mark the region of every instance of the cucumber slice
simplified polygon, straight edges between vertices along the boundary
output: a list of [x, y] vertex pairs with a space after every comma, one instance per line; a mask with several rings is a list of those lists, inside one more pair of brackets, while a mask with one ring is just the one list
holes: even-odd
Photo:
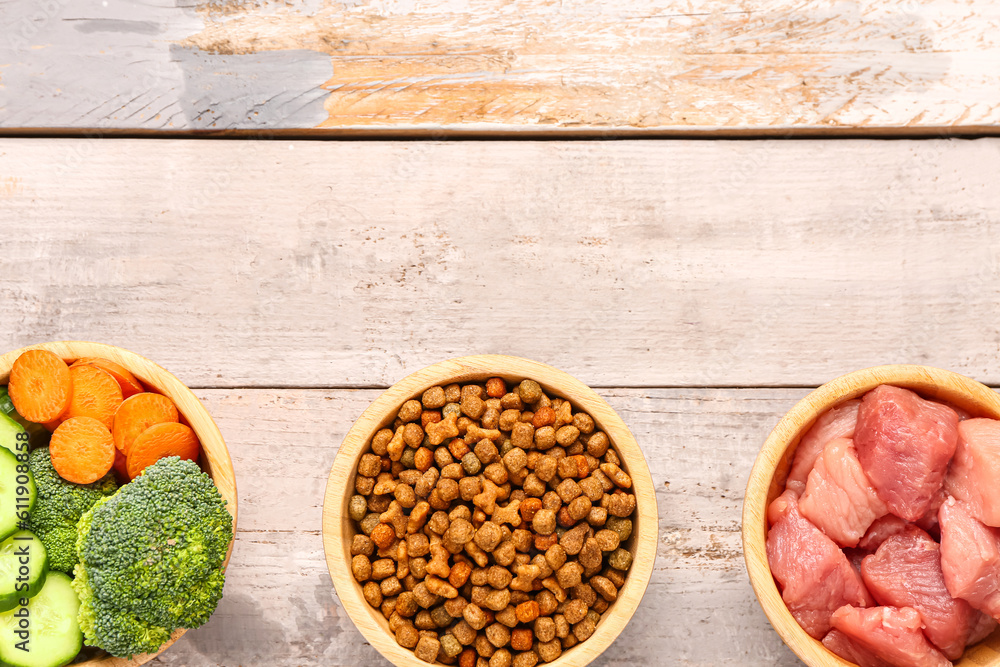
[[6, 414], [0, 413], [0, 446], [8, 450], [15, 455], [19, 453], [18, 445], [23, 444], [21, 451], [27, 452], [30, 437], [23, 426]]
[[[0, 448], [0, 540], [6, 539], [27, 523], [30, 512], [34, 507], [37, 493], [35, 483], [27, 463], [27, 450], [17, 456], [4, 448]], [[23, 456], [24, 464], [18, 460], [18, 456]]]
[[22, 598], [27, 599], [36, 595], [42, 589], [48, 570], [48, 562], [46, 550], [39, 538], [29, 531], [22, 530], [0, 542], [0, 613], [14, 609]]
[[79, 599], [72, 587], [70, 577], [60, 572], [54, 571], [49, 573], [40, 592], [29, 600], [28, 604], [0, 614], [0, 661], [13, 667], [61, 667], [72, 662], [82, 648], [83, 636], [78, 623]]

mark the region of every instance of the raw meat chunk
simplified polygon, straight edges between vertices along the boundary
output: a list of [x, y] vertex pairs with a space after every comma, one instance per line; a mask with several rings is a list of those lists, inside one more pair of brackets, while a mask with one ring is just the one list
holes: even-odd
[[925, 514], [940, 489], [958, 441], [958, 417], [954, 410], [936, 402], [924, 400], [912, 391], [888, 385], [882, 385], [865, 394], [859, 411], [854, 443], [863, 467], [878, 494], [886, 503], [893, 514], [909, 521], [916, 521]]
[[979, 613], [969, 637], [967, 641], [967, 646], [977, 643], [990, 635], [997, 628], [997, 621], [989, 615], [983, 613]]
[[829, 630], [831, 614], [841, 606], [850, 604], [863, 607], [873, 604], [873, 599], [839, 547], [828, 537], [800, 514], [794, 492], [787, 491], [773, 501], [768, 510], [768, 515], [773, 524], [768, 533], [766, 547], [770, 568], [782, 591], [782, 597], [794, 617], [811, 636], [820, 640]]
[[[846, 606], [833, 613], [831, 620], [833, 627], [859, 646], [894, 667], [951, 667], [952, 663], [928, 642], [921, 630], [921, 615], [913, 608], [877, 607], [862, 609]], [[867, 663], [874, 667], [878, 667], [878, 663]]]
[[875, 653], [856, 642], [839, 630], [833, 629], [822, 640], [823, 645], [829, 650], [840, 657], [861, 667], [892, 667], [889, 663], [879, 657]]
[[904, 520], [891, 514], [888, 514], [873, 522], [865, 535], [859, 542], [858, 547], [870, 553], [874, 553], [888, 537], [903, 532], [910, 524]]
[[982, 522], [990, 526], [1000, 527], [1000, 477], [1000, 421], [980, 418], [962, 421], [958, 426], [959, 439], [958, 446], [945, 482], [945, 490], [957, 499], [967, 504], [972, 514]]
[[846, 438], [836, 438], [828, 443], [815, 462], [813, 469], [809, 474], [805, 490], [798, 502], [802, 514], [842, 547], [855, 547], [873, 521], [889, 512], [886, 504], [879, 498], [862, 468], [852, 441]]
[[974, 517], [964, 505], [951, 497], [940, 508], [941, 533], [941, 564], [945, 583], [949, 592], [954, 596], [966, 600], [974, 607], [1000, 620], [1000, 530], [986, 526]]
[[911, 525], [904, 532], [887, 538], [874, 554], [864, 558], [861, 568], [862, 577], [867, 588], [880, 604], [898, 607], [910, 607], [919, 612], [927, 638], [952, 660], [961, 656], [975, 622], [975, 612], [967, 602], [953, 597], [947, 589], [942, 571], [940, 547], [927, 533]]
[[814, 424], [801, 438], [794, 457], [786, 483], [786, 489], [791, 489], [799, 496], [805, 489], [807, 478], [814, 465], [815, 461], [829, 442], [836, 438], [851, 438], [854, 434], [858, 411], [861, 401], [855, 398], [831, 409], [819, 416]]

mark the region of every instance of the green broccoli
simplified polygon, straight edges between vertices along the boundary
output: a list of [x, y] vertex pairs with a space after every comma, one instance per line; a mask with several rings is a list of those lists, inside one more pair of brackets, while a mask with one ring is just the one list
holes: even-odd
[[112, 472], [93, 484], [81, 485], [69, 482], [60, 477], [53, 467], [48, 447], [34, 449], [29, 456], [28, 463], [37, 487], [37, 499], [29, 520], [29, 529], [37, 535], [44, 545], [48, 555], [50, 568], [71, 574], [78, 560], [76, 546], [78, 520], [98, 501], [114, 493], [118, 487]]
[[79, 619], [86, 643], [103, 649], [119, 658], [157, 650], [177, 628], [194, 628], [206, 623], [222, 595], [224, 580], [223, 562], [233, 536], [232, 517], [211, 479], [193, 462], [170, 456], [146, 468], [143, 474], [94, 506], [78, 522], [77, 545], [80, 557], [73, 586], [81, 600]]

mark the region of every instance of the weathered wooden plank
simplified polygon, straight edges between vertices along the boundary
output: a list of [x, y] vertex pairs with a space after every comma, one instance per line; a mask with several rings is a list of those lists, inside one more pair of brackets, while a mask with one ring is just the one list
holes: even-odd
[[192, 386], [385, 386], [423, 365], [466, 353], [508, 353], [551, 363], [596, 386], [813, 386], [847, 371], [885, 363], [924, 363], [962, 372], [989, 383], [1000, 384], [1000, 189], [1000, 140], [957, 141], [743, 142], [235, 142], [35, 140], [0, 140], [1, 296], [6, 304], [3, 349], [49, 339], [92, 339], [124, 346], [160, 362]]
[[630, 132], [771, 131], [994, 131], [1000, 121], [996, 91], [1000, 82], [1000, 17], [992, 0], [873, 0], [803, 3], [792, 0], [626, 0], [610, 4], [556, 0], [450, 0], [281, 3], [155, 0], [138, 5], [121, 0], [34, 3], [29, 0], [4, 0], [0, 6], [10, 36], [0, 48], [0, 128], [154, 131], [299, 129], [323, 132], [496, 132], [519, 131], [611, 133]]
[[[230, 447], [237, 475], [241, 509], [240, 530], [230, 566], [225, 598], [208, 626], [189, 633], [153, 664], [198, 666], [217, 665], [336, 665], [371, 666], [388, 664], [362, 639], [340, 607], [325, 567], [320, 532], [323, 487], [339, 443], [355, 419], [380, 392], [371, 390], [215, 390], [196, 391], [217, 421]], [[617, 410], [643, 447], [658, 494], [660, 543], [654, 576], [643, 602], [624, 634], [595, 665], [661, 664], [666, 660], [677, 665], [795, 665], [799, 662], [781, 642], [758, 607], [743, 567], [739, 530], [742, 493], [756, 453], [774, 423], [808, 390], [802, 389], [606, 389], [599, 392]]]

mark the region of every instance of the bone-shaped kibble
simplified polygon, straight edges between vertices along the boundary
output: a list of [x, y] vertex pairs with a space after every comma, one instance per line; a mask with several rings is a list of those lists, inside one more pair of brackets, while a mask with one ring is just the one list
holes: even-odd
[[614, 484], [621, 488], [626, 489], [631, 488], [632, 484], [630, 476], [626, 473], [617, 465], [613, 463], [601, 463], [600, 468]]
[[427, 565], [426, 570], [429, 575], [435, 575], [442, 578], [447, 578], [450, 574], [450, 567], [448, 563], [450, 553], [441, 543], [436, 544], [431, 544], [429, 548], [431, 556], [431, 558]]
[[373, 491], [374, 495], [385, 495], [393, 493], [398, 483], [393, 477], [392, 473], [388, 472], [383, 472], [378, 475]]
[[559, 409], [555, 411], [555, 421], [553, 425], [557, 429], [564, 425], [573, 423], [573, 420], [570, 403], [564, 400]]
[[496, 506], [491, 516], [491, 520], [498, 525], [508, 524], [515, 529], [522, 524], [522, 518], [519, 511], [521, 500], [513, 500], [505, 507]]
[[552, 593], [558, 602], [563, 603], [567, 598], [567, 594], [554, 576], [550, 576], [542, 580], [542, 585]]
[[495, 429], [484, 429], [474, 423], [469, 425], [465, 438], [467, 443], [477, 443], [483, 439], [487, 439], [492, 441], [496, 441], [502, 439], [502, 431]]
[[419, 501], [411, 511], [408, 520], [406, 530], [407, 534], [414, 534], [420, 531], [426, 522], [430, 513], [430, 506], [428, 502], [424, 501]]
[[398, 501], [392, 500], [387, 510], [380, 515], [379, 519], [381, 523], [390, 525], [394, 528], [397, 538], [401, 538], [405, 536], [408, 522], [408, 517], [404, 514], [401, 506]]
[[392, 461], [399, 461], [405, 448], [405, 442], [403, 439], [404, 426], [400, 426], [395, 432], [392, 438], [387, 445], [387, 453]]
[[445, 439], [458, 436], [459, 432], [457, 425], [458, 414], [453, 412], [439, 422], [435, 423], [429, 423], [426, 428], [429, 443], [436, 446], [441, 444]]
[[465, 551], [476, 563], [480, 568], [485, 567], [489, 562], [489, 555], [484, 551], [473, 541], [469, 541], [465, 546]]
[[429, 592], [435, 595], [450, 599], [458, 597], [458, 590], [445, 580], [432, 576], [427, 576], [424, 582]]
[[540, 570], [535, 564], [528, 564], [526, 565], [518, 565], [515, 571], [517, 576], [511, 581], [510, 588], [517, 591], [528, 592], [532, 591], [534, 587], [534, 581], [540, 576]]
[[499, 489], [491, 480], [483, 478], [483, 492], [473, 497], [473, 504], [481, 509], [487, 514], [492, 514], [495, 510], [497, 497], [500, 493]]

